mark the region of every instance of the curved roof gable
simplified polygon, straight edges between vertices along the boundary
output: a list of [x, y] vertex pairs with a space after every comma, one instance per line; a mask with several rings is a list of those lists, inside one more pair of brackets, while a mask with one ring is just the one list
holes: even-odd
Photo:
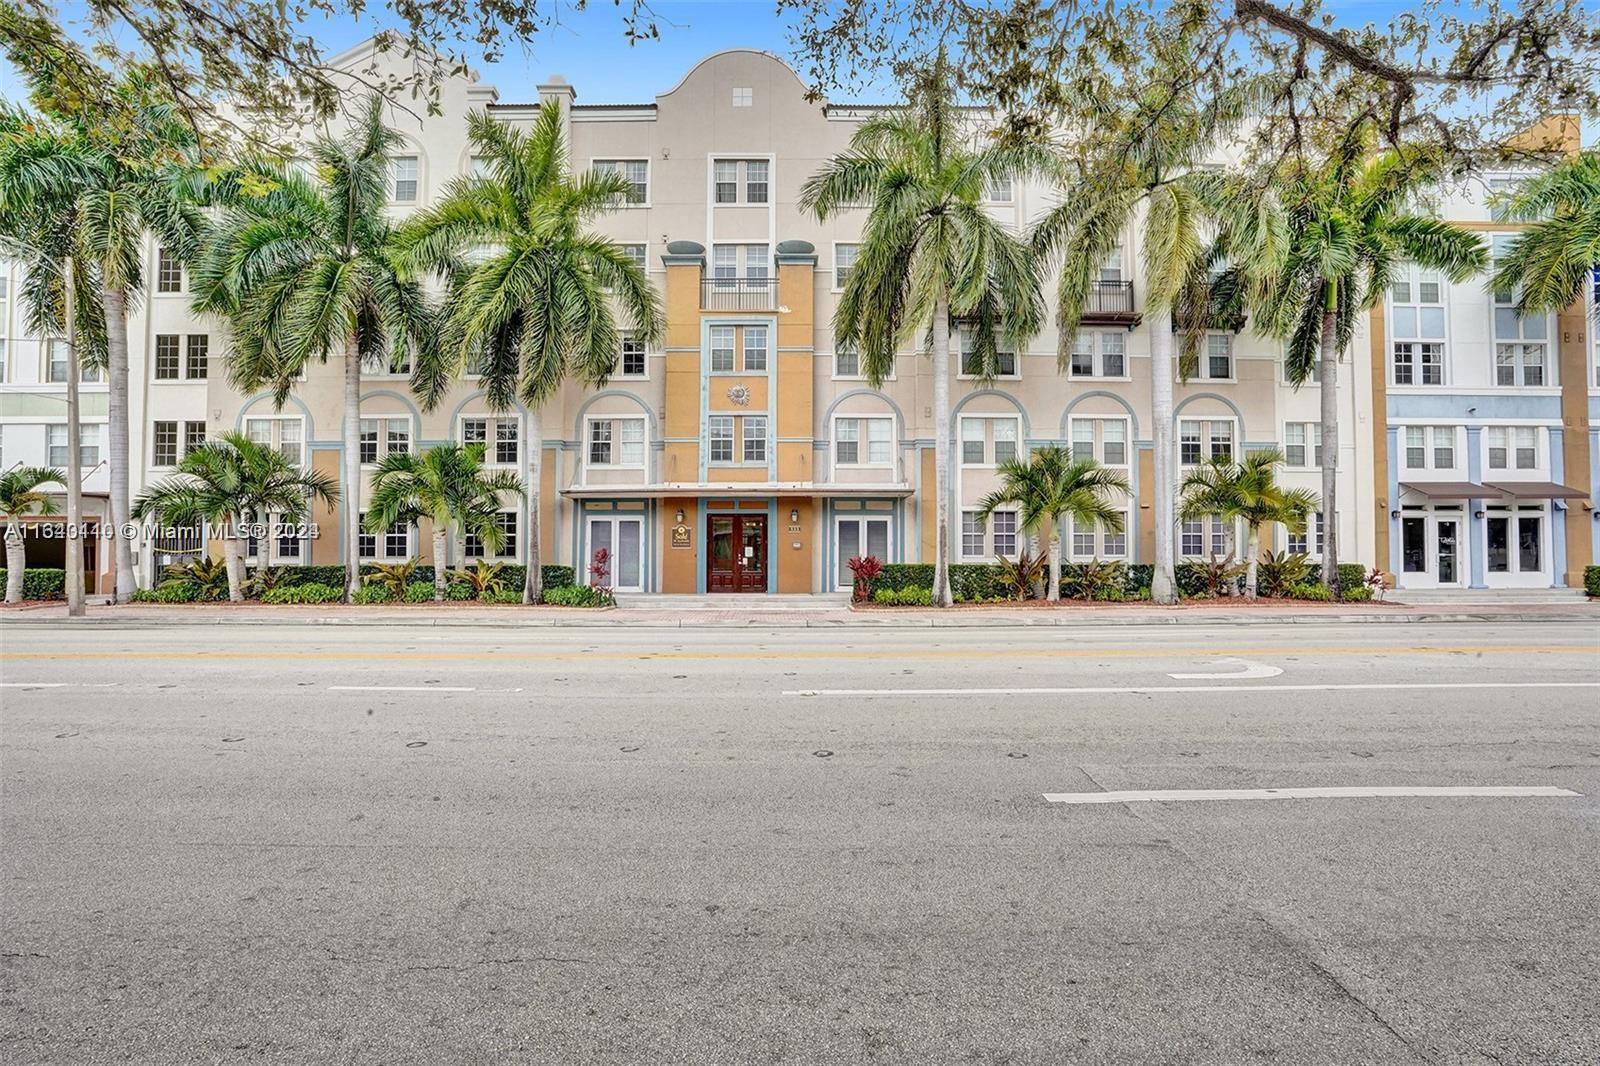
[[758, 57], [787, 73], [801, 93], [807, 92], [808, 88], [796, 72], [782, 59], [773, 53], [763, 50], [748, 48], [731, 48], [712, 53], [695, 63], [674, 87], [656, 96], [658, 100], [672, 95], [682, 89], [698, 76], [704, 69], [734, 57]]

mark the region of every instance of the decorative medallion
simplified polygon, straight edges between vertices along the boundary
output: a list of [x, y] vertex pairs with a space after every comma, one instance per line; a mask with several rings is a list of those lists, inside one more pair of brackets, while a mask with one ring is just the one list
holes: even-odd
[[750, 389], [745, 384], [736, 384], [728, 389], [727, 397], [734, 405], [745, 406], [749, 404], [751, 397]]

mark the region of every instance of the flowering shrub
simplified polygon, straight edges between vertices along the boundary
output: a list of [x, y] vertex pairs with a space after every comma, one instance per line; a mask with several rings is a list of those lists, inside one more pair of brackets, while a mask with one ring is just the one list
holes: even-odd
[[875, 557], [870, 555], [853, 557], [846, 562], [854, 577], [852, 596], [852, 602], [861, 603], [871, 601], [873, 584], [883, 572], [883, 563]]

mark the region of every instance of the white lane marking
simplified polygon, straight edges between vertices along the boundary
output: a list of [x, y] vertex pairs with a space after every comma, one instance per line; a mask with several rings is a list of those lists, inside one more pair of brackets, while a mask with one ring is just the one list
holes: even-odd
[[1554, 786], [1378, 786], [1374, 787], [1312, 787], [1300, 788], [1143, 790], [1108, 792], [1043, 794], [1048, 802], [1076, 805], [1184, 801], [1372, 798], [1481, 797], [1581, 797], [1581, 793]]
[[1222, 692], [1357, 691], [1404, 690], [1513, 689], [1600, 689], [1600, 682], [1474, 682], [1470, 683], [1418, 682], [1414, 683], [1372, 683], [1255, 685], [1119, 686], [1081, 687], [995, 688], [849, 689], [784, 690], [781, 695], [791, 697], [841, 696], [866, 697], [1005, 695], [1082, 695]]
[[1210, 661], [1213, 666], [1235, 665], [1241, 667], [1239, 670], [1221, 673], [1171, 673], [1166, 675], [1174, 679], [1184, 680], [1223, 679], [1235, 680], [1250, 679], [1263, 679], [1281, 675], [1284, 671], [1280, 668], [1238, 658], [1226, 658]]
[[0, 688], [51, 688], [72, 687], [73, 683], [20, 682], [0, 682]]
[[375, 692], [474, 692], [475, 688], [467, 687], [437, 686], [426, 685], [422, 686], [329, 686], [328, 691]]

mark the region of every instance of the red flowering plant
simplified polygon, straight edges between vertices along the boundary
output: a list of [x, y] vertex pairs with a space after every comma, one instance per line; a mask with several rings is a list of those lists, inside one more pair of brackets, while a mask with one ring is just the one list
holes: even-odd
[[598, 595], [602, 603], [614, 603], [614, 589], [608, 584], [610, 555], [609, 549], [602, 547], [594, 550], [588, 572], [591, 579], [590, 585]]
[[852, 602], [859, 603], [870, 602], [872, 594], [872, 583], [883, 573], [883, 565], [875, 556], [851, 557], [847, 562], [848, 567], [854, 576], [852, 595]]

